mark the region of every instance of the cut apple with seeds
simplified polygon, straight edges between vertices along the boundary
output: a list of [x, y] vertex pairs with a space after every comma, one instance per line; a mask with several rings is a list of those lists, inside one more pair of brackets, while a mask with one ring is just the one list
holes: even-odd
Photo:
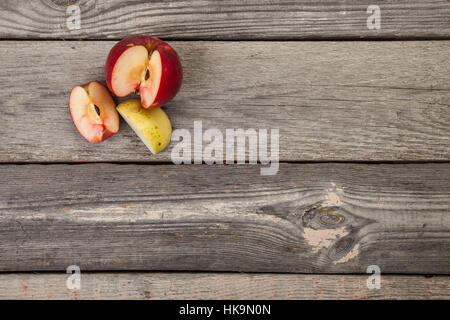
[[108, 138], [114, 134], [119, 130], [119, 116], [115, 108], [115, 104], [111, 96], [106, 88], [101, 83], [94, 81], [87, 85], [74, 87], [71, 92], [69, 102], [69, 107], [71, 116], [74, 123], [81, 136], [91, 143], [98, 143]]
[[105, 73], [107, 85], [111, 92], [120, 97], [123, 97], [135, 92], [139, 92], [141, 99], [141, 105], [145, 108], [153, 108], [160, 107], [172, 99], [180, 89], [182, 80], [182, 67], [178, 56], [175, 50], [162, 40], [148, 36], [134, 36], [125, 39], [117, 43], [111, 50], [108, 56], [105, 66]]
[[162, 108], [145, 109], [141, 107], [141, 102], [136, 99], [131, 99], [118, 104], [117, 109], [120, 114], [144, 143], [151, 152], [155, 154], [161, 151], [167, 147], [171, 139], [172, 129], [170, 121], [168, 117]]

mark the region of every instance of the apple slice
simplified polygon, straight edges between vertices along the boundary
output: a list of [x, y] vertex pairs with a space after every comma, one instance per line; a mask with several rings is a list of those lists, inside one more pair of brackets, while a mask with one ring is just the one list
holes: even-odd
[[119, 128], [119, 116], [115, 108], [115, 104], [111, 96], [106, 88], [100, 83], [95, 81], [83, 86], [77, 86], [73, 88], [70, 95], [69, 104], [70, 114], [75, 125], [81, 136], [91, 143], [98, 143], [108, 138], [117, 132]]
[[120, 97], [126, 96], [137, 91], [139, 92], [141, 99], [141, 105], [145, 108], [152, 108], [161, 107], [175, 96], [181, 87], [182, 79], [182, 67], [178, 56], [176, 52], [170, 45], [159, 39], [148, 36], [134, 36], [122, 40], [115, 45], [111, 50], [108, 56], [105, 66], [105, 74], [107, 85], [111, 92]]
[[117, 109], [120, 114], [135, 132], [153, 154], [155, 154], [161, 151], [167, 147], [171, 139], [172, 129], [170, 121], [166, 114], [162, 108], [145, 109], [141, 107], [141, 102], [137, 99], [131, 99], [118, 104]]

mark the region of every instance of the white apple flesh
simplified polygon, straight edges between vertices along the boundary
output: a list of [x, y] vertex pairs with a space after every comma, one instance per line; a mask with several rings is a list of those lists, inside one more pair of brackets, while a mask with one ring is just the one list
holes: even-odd
[[145, 36], [134, 36], [125, 39], [117, 43], [111, 50], [108, 56], [105, 66], [105, 74], [107, 85], [111, 92], [120, 97], [124, 97], [134, 92], [138, 91], [141, 97], [141, 105], [145, 108], [152, 108], [161, 107], [175, 96], [180, 88], [182, 80], [182, 67], [178, 56], [174, 49], [162, 40], [153, 37]]
[[69, 102], [69, 107], [71, 116], [74, 123], [81, 136], [91, 143], [98, 143], [108, 138], [114, 134], [119, 130], [119, 117], [115, 108], [115, 104], [107, 89], [101, 83], [94, 81], [87, 85], [74, 87], [71, 92]]

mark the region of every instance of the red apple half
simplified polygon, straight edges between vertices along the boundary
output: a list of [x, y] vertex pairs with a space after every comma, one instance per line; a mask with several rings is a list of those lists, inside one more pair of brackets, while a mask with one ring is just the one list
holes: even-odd
[[163, 41], [154, 37], [146, 36], [133, 36], [122, 40], [115, 45], [111, 50], [108, 56], [105, 67], [105, 73], [107, 85], [111, 92], [120, 97], [124, 97], [138, 90], [141, 98], [141, 105], [145, 108], [153, 108], [162, 106], [173, 98], [177, 93], [181, 86], [182, 80], [182, 67], [178, 56], [176, 52], [173, 48]]
[[74, 87], [71, 92], [69, 102], [69, 107], [71, 116], [74, 123], [81, 136], [91, 143], [98, 143], [108, 138], [114, 134], [119, 130], [119, 116], [114, 102], [109, 92], [101, 83], [94, 81], [86, 85]]

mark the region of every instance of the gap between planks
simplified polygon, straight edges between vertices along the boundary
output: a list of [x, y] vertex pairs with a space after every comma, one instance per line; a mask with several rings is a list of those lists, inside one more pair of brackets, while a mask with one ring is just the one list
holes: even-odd
[[[266, 43], [275, 42], [283, 43], [296, 42], [369, 42], [410, 42], [433, 41], [450, 41], [450, 35], [449, 37], [433, 38], [423, 37], [425, 38], [403, 38], [399, 39], [393, 38], [385, 38], [381, 39], [373, 38], [364, 39], [358, 38], [335, 38], [313, 39], [267, 39], [263, 40], [259, 39], [246, 39], [241, 40], [237, 39], [194, 39], [172, 38], [159, 38], [162, 40], [169, 42], [184, 42], [188, 43], [190, 42], [194, 43], [199, 42], [225, 42], [223, 43], [232, 42], [268, 42]], [[22, 43], [39, 41], [46, 42], [58, 42], [58, 41], [70, 43], [71, 42], [109, 42], [114, 41], [118, 42], [124, 38], [111, 39], [111, 38], [104, 39], [100, 38], [71, 38], [67, 39], [61, 38], [30, 38], [26, 39], [20, 38], [0, 38], [0, 42], [24, 42]]]

